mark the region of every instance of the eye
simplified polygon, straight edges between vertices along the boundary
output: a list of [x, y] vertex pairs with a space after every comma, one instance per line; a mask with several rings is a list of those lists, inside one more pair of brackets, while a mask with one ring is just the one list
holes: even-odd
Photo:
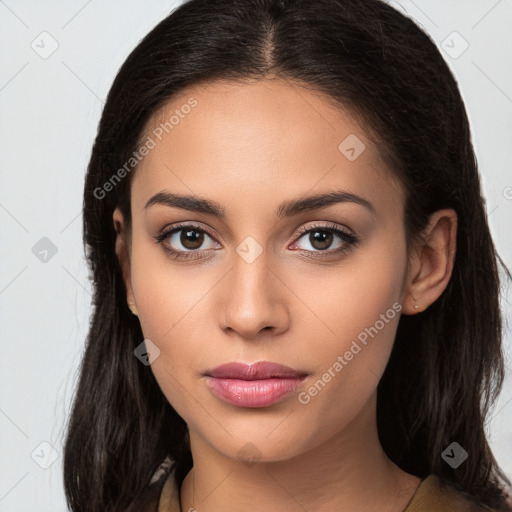
[[[212, 235], [202, 228], [189, 224], [179, 224], [155, 237], [157, 242], [161, 244], [164, 248], [172, 257], [179, 258], [192, 258], [201, 257], [200, 251], [213, 248], [215, 246], [203, 247], [205, 240], [209, 239], [213, 241]], [[198, 256], [189, 253], [198, 253]]]
[[[353, 234], [340, 228], [332, 223], [328, 225], [318, 225], [302, 228], [299, 233], [299, 241], [303, 240], [304, 244], [298, 248], [305, 251], [317, 253], [319, 252], [336, 253], [340, 251], [347, 251], [358, 242], [357, 237]], [[332, 249], [333, 243], [337, 245]], [[293, 244], [296, 245], [298, 241]]]
[[[202, 253], [206, 250], [218, 247], [218, 243], [214, 241], [213, 235], [203, 228], [190, 224], [179, 224], [173, 226], [155, 237], [156, 242], [161, 245], [169, 256], [176, 259], [196, 259], [204, 257]], [[358, 243], [359, 239], [352, 233], [344, 230], [333, 224], [322, 224], [301, 228], [298, 234], [298, 240], [291, 245], [293, 249], [303, 238], [306, 246], [298, 247], [302, 252], [311, 253], [308, 257], [315, 258], [327, 257], [340, 252], [347, 252]], [[203, 247], [208, 238], [212, 242], [209, 246]], [[332, 243], [336, 243], [335, 247], [331, 249]]]

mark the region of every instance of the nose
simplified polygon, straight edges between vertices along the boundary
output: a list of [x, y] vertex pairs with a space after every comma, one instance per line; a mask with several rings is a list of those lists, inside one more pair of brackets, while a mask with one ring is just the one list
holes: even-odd
[[234, 265], [224, 280], [223, 287], [219, 292], [221, 306], [219, 326], [229, 334], [247, 340], [266, 339], [277, 335], [288, 329], [290, 320], [288, 302], [291, 293], [279, 277], [277, 269], [270, 266], [265, 251], [252, 262], [236, 255], [234, 259]]

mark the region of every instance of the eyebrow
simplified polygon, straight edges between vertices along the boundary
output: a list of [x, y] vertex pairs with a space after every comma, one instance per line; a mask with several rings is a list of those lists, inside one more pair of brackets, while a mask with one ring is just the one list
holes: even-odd
[[[345, 191], [334, 191], [327, 193], [319, 194], [295, 200], [285, 201], [278, 207], [275, 213], [278, 218], [290, 217], [302, 212], [324, 208], [337, 203], [353, 203], [358, 204], [368, 209], [371, 213], [376, 214], [375, 208], [370, 201], [358, 195]], [[189, 195], [182, 195], [161, 191], [150, 198], [143, 208], [147, 209], [153, 205], [163, 205], [211, 215], [221, 218], [225, 218], [226, 214], [225, 209], [219, 204], [214, 201]]]

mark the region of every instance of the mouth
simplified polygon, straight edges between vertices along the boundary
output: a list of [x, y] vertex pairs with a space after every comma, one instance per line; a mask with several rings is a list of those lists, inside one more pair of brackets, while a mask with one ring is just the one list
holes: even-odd
[[275, 363], [262, 361], [250, 365], [245, 363], [233, 362], [221, 365], [205, 372], [206, 382], [212, 392], [221, 399], [235, 406], [250, 408], [267, 407], [277, 402], [286, 395], [296, 390], [309, 374]]

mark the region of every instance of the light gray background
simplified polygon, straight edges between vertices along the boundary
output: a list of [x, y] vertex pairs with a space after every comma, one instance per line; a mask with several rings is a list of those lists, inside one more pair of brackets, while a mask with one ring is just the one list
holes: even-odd
[[[81, 213], [83, 178], [106, 94], [120, 65], [140, 39], [180, 2], [158, 0], [144, 1], [30, 1], [0, 0], [0, 45], [2, 49], [0, 76], [0, 163], [1, 167], [0, 204], [1, 254], [0, 267], [1, 354], [0, 371], [0, 512], [28, 511], [57, 512], [66, 510], [63, 496], [61, 470], [64, 426], [89, 321], [91, 289], [83, 256], [81, 236]], [[490, 224], [499, 252], [508, 266], [512, 268], [512, 138], [512, 0], [403, 0], [400, 5], [428, 31], [444, 54], [459, 83], [470, 115], [476, 152], [482, 176]], [[509, 371], [505, 388], [491, 416], [488, 431], [494, 453], [508, 475], [512, 476], [512, 418], [511, 337], [507, 326], [505, 349]], [[58, 250], [43, 263], [31, 250], [42, 237], [48, 237]], [[503, 298], [505, 319], [510, 322], [512, 297], [507, 288]], [[39, 55], [50, 50], [54, 39], [59, 48], [45, 59]], [[39, 466], [51, 463], [54, 454], [57, 458], [46, 470]], [[51, 36], [39, 35], [46, 30]]]

